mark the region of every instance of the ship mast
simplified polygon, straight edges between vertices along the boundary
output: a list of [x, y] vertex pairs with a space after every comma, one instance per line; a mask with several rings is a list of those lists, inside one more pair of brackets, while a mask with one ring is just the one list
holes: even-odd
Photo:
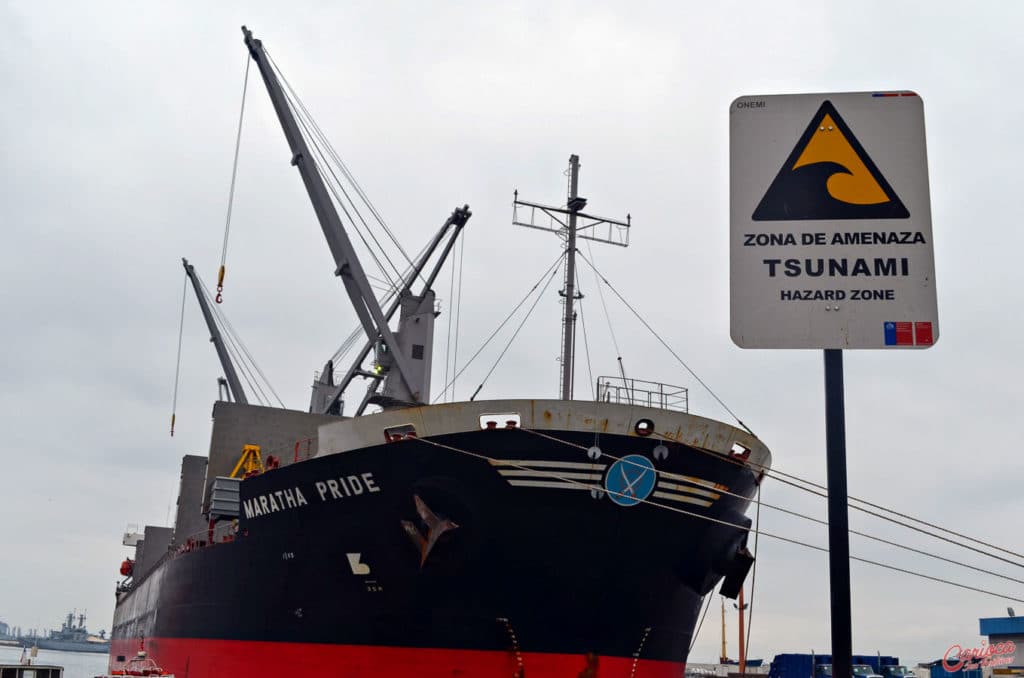
[[227, 350], [220, 331], [216, 323], [193, 266], [189, 264], [187, 260], [183, 257], [182, 262], [186, 273], [193, 287], [202, 313], [210, 334], [210, 340], [213, 344], [225, 375], [229, 397], [238, 403], [247, 404], [248, 402], [236, 371]]
[[407, 298], [402, 301], [403, 310], [398, 336], [407, 326], [410, 331], [403, 342], [392, 332], [333, 203], [290, 105], [260, 40], [254, 38], [244, 25], [242, 29], [251, 57], [258, 67], [292, 153], [292, 165], [298, 169], [336, 265], [335, 274], [341, 278], [369, 341], [377, 347], [378, 363], [382, 372], [386, 372], [383, 405], [395, 404], [399, 406], [423, 402], [429, 398], [430, 360], [424, 358], [432, 352], [433, 330], [433, 293], [428, 289], [424, 298]]
[[579, 158], [574, 153], [570, 158], [568, 199], [567, 204], [569, 211], [568, 217], [567, 240], [564, 288], [562, 292], [565, 300], [562, 328], [563, 343], [561, 356], [562, 376], [560, 398], [564, 400], [572, 400], [572, 394], [574, 359], [573, 354], [574, 344], [575, 318], [574, 303], [576, 298], [575, 283], [575, 260], [578, 211], [586, 205], [586, 199], [578, 197]]
[[[583, 298], [576, 290], [576, 261], [577, 237], [615, 245], [628, 246], [631, 218], [628, 214], [625, 222], [581, 213], [588, 200], [578, 195], [579, 156], [574, 154], [569, 157], [567, 204], [565, 208], [555, 207], [519, 200], [517, 190], [514, 194], [513, 224], [557, 233], [566, 239], [564, 289], [559, 293], [564, 299], [562, 329], [560, 399], [571, 400], [573, 396], [575, 309], [575, 300]], [[529, 220], [519, 218], [519, 207], [529, 208]], [[537, 221], [537, 211], [549, 218], [547, 223]]]
[[728, 663], [726, 637], [726, 617], [725, 613], [724, 596], [721, 599], [721, 645], [722, 643], [720, 658], [720, 664], [724, 664]]

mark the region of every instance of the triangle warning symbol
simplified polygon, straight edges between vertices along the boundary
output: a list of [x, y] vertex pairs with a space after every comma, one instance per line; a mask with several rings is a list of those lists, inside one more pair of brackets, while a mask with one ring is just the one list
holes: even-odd
[[902, 219], [910, 217], [909, 212], [831, 103], [826, 100], [818, 110], [752, 215], [754, 221], [834, 220], [852, 219]]

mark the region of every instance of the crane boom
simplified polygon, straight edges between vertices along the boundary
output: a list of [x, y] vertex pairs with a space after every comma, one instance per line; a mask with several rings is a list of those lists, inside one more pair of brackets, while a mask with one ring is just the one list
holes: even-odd
[[[340, 277], [369, 340], [376, 345], [380, 343], [387, 356], [387, 367], [396, 372], [401, 383], [398, 391], [405, 397], [395, 399], [420, 402], [429, 397], [424, 384], [412, 375], [422, 374], [423, 370], [415, 371], [409, 361], [415, 357], [403, 350], [387, 322], [325, 185], [279, 81], [259, 40], [254, 38], [249, 30], [243, 25], [242, 30], [251, 56], [258, 67], [292, 153], [292, 165], [298, 169], [336, 264], [335, 274]], [[422, 343], [414, 353], [423, 352]], [[429, 381], [429, 369], [425, 378]]]
[[195, 291], [198, 302], [211, 336], [210, 341], [213, 343], [227, 381], [230, 396], [236, 403], [247, 404], [248, 402], [234, 366], [228, 353], [220, 331], [216, 323], [193, 266], [183, 257], [182, 262], [186, 273]]

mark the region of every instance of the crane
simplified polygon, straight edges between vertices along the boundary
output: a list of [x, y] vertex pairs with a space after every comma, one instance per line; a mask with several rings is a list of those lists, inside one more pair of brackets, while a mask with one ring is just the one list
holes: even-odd
[[[376, 365], [379, 371], [358, 375], [384, 379], [383, 393], [376, 395], [375, 402], [383, 407], [402, 407], [427, 401], [429, 397], [430, 367], [434, 326], [434, 292], [427, 287], [420, 295], [411, 294], [408, 282], [396, 301], [401, 313], [397, 333], [391, 330], [388, 319], [374, 295], [368, 279], [350, 240], [285, 93], [260, 40], [254, 38], [251, 31], [242, 26], [245, 43], [261, 75], [292, 154], [291, 164], [298, 169], [335, 263], [335, 275], [341, 278], [371, 347], [376, 349]], [[323, 392], [331, 386], [329, 377], [314, 385], [314, 404], [328, 410], [335, 406], [338, 396], [323, 398]], [[466, 207], [456, 209], [449, 221], [465, 223], [471, 213]], [[348, 373], [353, 376], [361, 372], [357, 364]]]
[[249, 404], [234, 366], [229, 355], [219, 328], [217, 325], [193, 266], [184, 257], [182, 261], [186, 274], [194, 289], [202, 313], [210, 333], [210, 340], [213, 344], [225, 375], [230, 399], [242, 404]]

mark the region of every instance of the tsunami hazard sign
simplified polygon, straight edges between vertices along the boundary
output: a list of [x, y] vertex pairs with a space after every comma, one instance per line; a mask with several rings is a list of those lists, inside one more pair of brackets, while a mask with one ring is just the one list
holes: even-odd
[[742, 348], [925, 348], [939, 338], [930, 205], [922, 99], [912, 92], [743, 96], [730, 106], [730, 255], [731, 337]]

